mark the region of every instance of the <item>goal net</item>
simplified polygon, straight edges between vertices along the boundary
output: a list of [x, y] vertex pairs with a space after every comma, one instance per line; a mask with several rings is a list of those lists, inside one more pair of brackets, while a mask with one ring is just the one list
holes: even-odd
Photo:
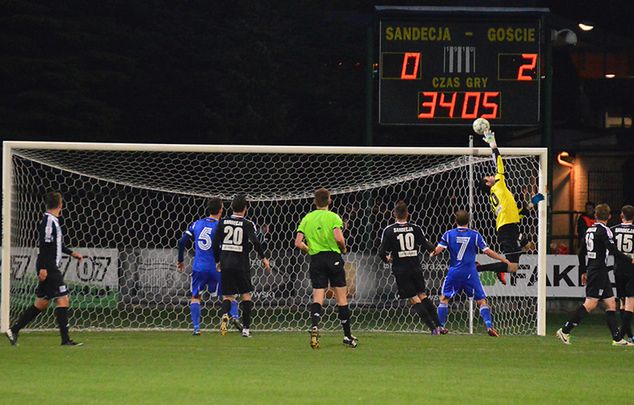
[[[60, 190], [64, 197], [63, 219], [66, 244], [86, 257], [82, 265], [64, 256], [61, 268], [71, 292], [71, 327], [76, 328], [189, 329], [189, 300], [192, 248], [186, 258], [186, 272], [177, 272], [177, 241], [192, 221], [205, 216], [206, 198], [216, 196], [223, 198], [228, 213], [230, 199], [239, 192], [248, 195], [251, 206], [246, 216], [255, 222], [272, 265], [272, 273], [265, 273], [254, 255], [252, 262], [255, 307], [252, 328], [258, 330], [306, 330], [309, 324], [308, 307], [311, 295], [308, 267], [309, 259], [294, 248], [293, 241], [300, 218], [312, 210], [313, 190], [324, 186], [333, 192], [333, 210], [343, 218], [349, 253], [345, 256], [353, 329], [371, 331], [420, 331], [427, 330], [403, 299], [399, 299], [391, 270], [378, 259], [377, 250], [383, 228], [392, 223], [391, 211], [398, 199], [408, 202], [413, 220], [423, 228], [429, 240], [436, 243], [444, 232], [453, 227], [453, 213], [463, 207], [472, 211], [472, 227], [480, 231], [493, 249], [499, 250], [495, 233], [495, 220], [487, 197], [474, 190], [474, 179], [495, 172], [489, 149], [276, 147], [33, 143], [5, 143], [4, 170], [2, 328], [6, 328], [33, 301], [36, 284], [37, 225], [44, 211], [43, 196], [49, 190]], [[503, 334], [543, 334], [545, 291], [544, 267], [545, 259], [544, 206], [521, 220], [521, 232], [535, 244], [522, 258], [519, 273], [508, 278], [508, 286], [501, 285], [493, 273], [481, 273], [497, 329]], [[544, 150], [502, 149], [509, 188], [520, 202], [532, 191], [543, 190]], [[476, 308], [465, 295], [456, 297], [450, 305], [449, 330], [458, 334], [484, 330]], [[429, 292], [436, 304], [448, 263], [448, 254], [432, 259], [423, 254], [422, 264]], [[202, 329], [218, 327], [219, 299], [203, 294]], [[323, 320], [323, 329], [339, 329], [333, 298], [329, 293]], [[42, 314], [29, 328], [54, 328], [54, 316]]]

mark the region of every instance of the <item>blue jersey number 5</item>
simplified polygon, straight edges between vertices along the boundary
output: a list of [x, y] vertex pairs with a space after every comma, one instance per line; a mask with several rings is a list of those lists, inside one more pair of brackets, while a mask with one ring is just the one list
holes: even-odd
[[211, 236], [212, 228], [208, 227], [204, 227], [199, 235], [198, 240], [198, 246], [201, 250], [205, 250], [205, 251], [211, 248], [212, 244], [212, 240]]

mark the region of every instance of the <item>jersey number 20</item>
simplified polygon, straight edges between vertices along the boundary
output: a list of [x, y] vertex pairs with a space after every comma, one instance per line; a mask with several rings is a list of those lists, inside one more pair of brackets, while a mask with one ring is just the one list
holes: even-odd
[[242, 245], [243, 237], [243, 228], [239, 227], [234, 228], [230, 226], [226, 226], [224, 229], [225, 236], [222, 244], [235, 245]]

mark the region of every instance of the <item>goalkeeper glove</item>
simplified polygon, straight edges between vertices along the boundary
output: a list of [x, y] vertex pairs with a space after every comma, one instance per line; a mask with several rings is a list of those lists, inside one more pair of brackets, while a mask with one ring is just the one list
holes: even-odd
[[539, 193], [536, 194], [532, 196], [529, 204], [529, 208], [532, 209], [540, 202], [544, 200], [545, 198], [543, 194]]
[[545, 198], [543, 194], [539, 193], [538, 193], [531, 197], [531, 202], [533, 205], [537, 205], [539, 202], [544, 200]]
[[495, 147], [496, 145], [495, 136], [494, 132], [490, 131], [488, 131], [484, 133], [483, 140], [490, 145], [494, 145], [491, 147]]

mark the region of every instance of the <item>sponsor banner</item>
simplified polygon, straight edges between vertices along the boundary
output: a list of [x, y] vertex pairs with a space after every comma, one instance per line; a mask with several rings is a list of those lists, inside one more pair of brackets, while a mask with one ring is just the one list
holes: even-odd
[[[581, 285], [581, 276], [579, 272], [579, 264], [577, 255], [547, 255], [546, 282], [547, 286], [546, 293], [547, 297], [554, 297], [569, 298], [585, 296], [585, 287]], [[481, 279], [487, 294], [493, 296], [537, 296], [537, 255], [522, 255], [520, 259], [520, 265], [517, 273], [513, 275], [507, 274], [507, 285], [502, 285], [497, 279], [496, 275], [491, 272], [480, 273]], [[482, 264], [487, 264], [495, 261], [484, 255], [478, 255], [478, 261]], [[611, 256], [607, 264], [611, 266], [613, 261]], [[610, 272], [610, 278], [614, 284], [613, 272]]]
[[184, 273], [179, 272], [176, 266], [178, 249], [139, 249], [135, 269], [137, 284], [137, 295], [141, 298], [148, 299], [154, 301], [161, 301], [170, 300], [171, 297], [176, 297], [185, 296], [191, 288], [191, 284], [190, 269]]
[[[117, 289], [119, 284], [118, 269], [119, 265], [118, 260], [118, 250], [97, 248], [78, 247], [73, 249], [81, 254], [85, 257], [82, 263], [66, 255], [62, 256], [60, 270], [64, 275], [65, 282], [70, 285], [76, 284], [93, 286], [98, 287], [107, 287], [110, 289]], [[13, 248], [11, 256], [11, 274], [12, 282], [18, 282], [25, 281], [30, 279], [35, 280], [37, 275], [36, 270], [36, 264], [38, 248]]]

